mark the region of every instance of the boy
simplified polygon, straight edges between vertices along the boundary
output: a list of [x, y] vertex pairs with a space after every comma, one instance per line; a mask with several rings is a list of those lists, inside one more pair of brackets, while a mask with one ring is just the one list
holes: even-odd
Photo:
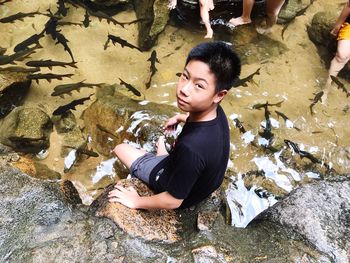
[[[285, 1], [286, 0], [266, 0], [266, 28], [258, 27], [257, 30], [258, 33], [263, 34], [271, 32], [271, 29], [274, 24], [276, 24], [278, 15]], [[229, 24], [232, 24], [233, 26], [237, 26], [251, 23], [251, 19], [250, 17], [251, 13], [255, 0], [243, 0], [243, 9], [242, 16], [235, 18], [230, 19]]]
[[345, 5], [341, 13], [338, 18], [334, 27], [331, 31], [331, 34], [337, 38], [338, 42], [337, 51], [335, 56], [331, 62], [325, 87], [324, 88], [324, 94], [322, 98], [322, 103], [325, 103], [327, 99], [327, 95], [331, 86], [332, 80], [330, 76], [337, 76], [339, 72], [346, 64], [350, 58], [350, 0]]
[[229, 130], [226, 116], [219, 104], [240, 74], [240, 61], [238, 57], [226, 43], [218, 41], [200, 44], [190, 51], [184, 70], [179, 80], [176, 91], [177, 103], [178, 107], [187, 114], [177, 115], [169, 119], [165, 125], [165, 131], [172, 131], [178, 123], [184, 122], [185, 124], [177, 139], [174, 149], [168, 154], [165, 149], [163, 138], [158, 141], [157, 156], [134, 148], [127, 144], [117, 145], [114, 151], [118, 158], [129, 168], [132, 175], [139, 178], [151, 187], [157, 194], [147, 197], [140, 197], [134, 188], [127, 189], [118, 186], [109, 193], [110, 202], [118, 202], [130, 208], [143, 209], [168, 209], [185, 208], [196, 204], [206, 198], [221, 185], [228, 162], [230, 145]]
[[[214, 9], [214, 5], [213, 0], [199, 0], [200, 10], [200, 15], [203, 22], [205, 26], [207, 32], [204, 38], [212, 38], [213, 36], [213, 31], [211, 27], [210, 21], [209, 12], [210, 11]], [[177, 0], [169, 0], [169, 4], [168, 5], [169, 9], [173, 9], [175, 8], [177, 4]]]

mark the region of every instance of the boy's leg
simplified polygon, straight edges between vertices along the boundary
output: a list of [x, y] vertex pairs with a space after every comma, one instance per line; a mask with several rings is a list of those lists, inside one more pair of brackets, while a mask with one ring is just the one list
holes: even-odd
[[255, 0], [243, 0], [243, 7], [242, 16], [235, 18], [230, 19], [229, 22], [231, 24], [235, 26], [251, 23], [251, 19], [250, 17], [251, 13]]
[[210, 24], [209, 14], [209, 10], [212, 10], [214, 6], [213, 5], [213, 1], [211, 0], [199, 0], [200, 8], [200, 15], [203, 22], [206, 28], [207, 33], [206, 34], [204, 38], [212, 38], [213, 34], [213, 31]]
[[137, 149], [132, 146], [128, 144], [123, 143], [116, 146], [113, 151], [121, 162], [129, 169], [134, 161], [138, 158], [142, 156], [146, 153], [146, 151], [139, 149]]
[[267, 28], [271, 28], [277, 21], [278, 15], [285, 1], [286, 0], [267, 0], [266, 9], [266, 13], [267, 17], [266, 20]]
[[350, 58], [350, 40], [339, 40], [336, 55], [332, 60], [330, 66], [328, 74], [328, 76], [324, 89], [323, 103], [327, 98], [327, 95], [331, 87], [331, 84], [332, 80], [330, 76], [337, 76], [339, 72], [345, 65], [349, 60]]

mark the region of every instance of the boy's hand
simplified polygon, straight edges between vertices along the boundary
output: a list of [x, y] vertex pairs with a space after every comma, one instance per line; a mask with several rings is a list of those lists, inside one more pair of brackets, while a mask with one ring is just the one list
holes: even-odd
[[335, 36], [336, 38], [341, 27], [341, 25], [337, 25], [331, 30], [330, 34], [331, 32], [331, 35]]
[[168, 120], [165, 124], [164, 127], [164, 133], [167, 135], [171, 134], [172, 132], [176, 131], [177, 126], [180, 121], [179, 122], [178, 117], [177, 115], [169, 119]]
[[136, 190], [133, 187], [125, 188], [121, 186], [116, 185], [114, 190], [110, 191], [108, 196], [109, 198], [109, 202], [118, 202], [129, 208], [136, 209], [138, 208], [138, 200], [140, 197]]

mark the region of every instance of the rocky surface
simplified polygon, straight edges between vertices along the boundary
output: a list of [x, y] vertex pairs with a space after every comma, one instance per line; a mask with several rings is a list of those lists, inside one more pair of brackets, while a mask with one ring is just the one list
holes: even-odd
[[335, 262], [340, 263], [349, 262], [350, 258], [350, 179], [350, 175], [345, 176], [341, 176], [331, 180], [317, 182], [307, 185], [302, 186], [294, 191], [286, 198], [275, 205], [264, 214], [264, 217], [275, 222], [292, 229], [304, 236], [319, 250], [329, 255]]
[[29, 91], [31, 85], [31, 81], [26, 78], [27, 74], [25, 73], [19, 73], [7, 71], [2, 71], [0, 74], [0, 118], [4, 117], [12, 111], [15, 107], [23, 104], [25, 98]]
[[[337, 40], [330, 33], [339, 15], [336, 11], [330, 12], [320, 12], [315, 14], [312, 20], [311, 24], [308, 28], [308, 34], [310, 39], [314, 42], [317, 47], [321, 57], [325, 62], [328, 66], [330, 62], [333, 58], [336, 52], [337, 46]], [[348, 62], [344, 68], [340, 71], [339, 76], [343, 77], [349, 81], [350, 81], [350, 63]]]
[[[110, 203], [108, 200], [108, 195], [109, 191], [113, 190], [114, 185], [107, 187], [104, 192], [91, 206], [97, 208], [96, 215], [100, 217], [107, 217], [114, 221], [118, 226], [131, 235], [148, 240], [162, 241], [171, 243], [179, 241], [180, 237], [177, 232], [179, 231], [181, 225], [174, 210], [137, 210], [128, 208], [119, 203]], [[133, 187], [136, 189], [140, 196], [149, 196], [154, 194], [147, 186], [138, 179], [135, 178], [131, 179], [127, 179], [121, 180], [116, 184], [125, 187]]]
[[3, 119], [0, 120], [0, 142], [11, 147], [20, 152], [24, 152], [37, 153], [44, 149], [46, 149], [50, 146], [49, 137], [53, 127], [49, 116], [42, 110], [38, 108], [21, 106], [16, 108], [8, 115]]

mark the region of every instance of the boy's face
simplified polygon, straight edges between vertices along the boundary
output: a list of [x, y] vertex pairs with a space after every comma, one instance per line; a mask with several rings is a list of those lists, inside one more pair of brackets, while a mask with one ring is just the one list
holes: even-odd
[[196, 60], [191, 60], [186, 66], [179, 80], [176, 93], [177, 99], [177, 104], [180, 109], [186, 112], [204, 112], [211, 109], [215, 104], [219, 103], [224, 96], [228, 92], [224, 90], [217, 93], [215, 89], [216, 85], [216, 79], [215, 75], [211, 72], [209, 67], [206, 63]]

